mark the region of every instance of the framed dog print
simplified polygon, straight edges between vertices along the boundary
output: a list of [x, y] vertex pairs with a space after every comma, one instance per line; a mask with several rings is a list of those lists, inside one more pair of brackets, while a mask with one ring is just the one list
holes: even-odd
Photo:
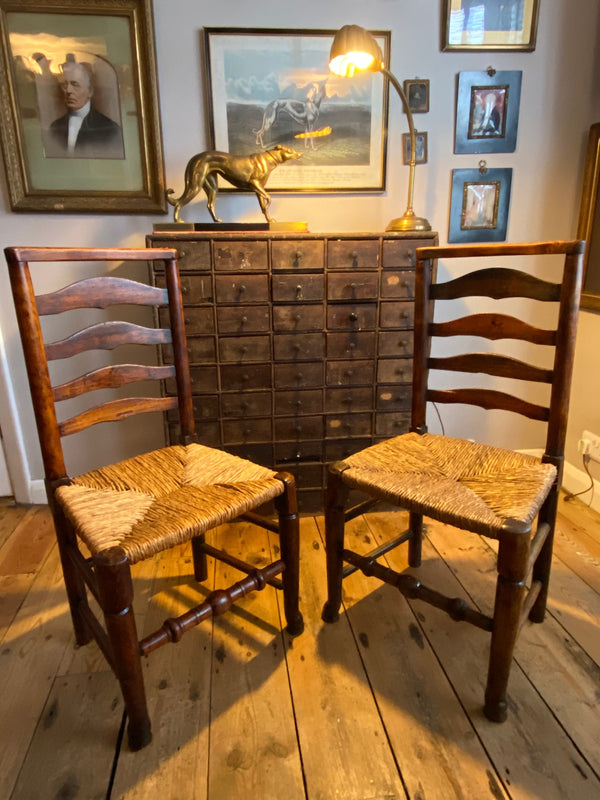
[[[388, 100], [382, 75], [366, 71], [349, 78], [335, 76], [329, 70], [329, 53], [336, 30], [204, 28], [204, 44], [211, 147], [236, 155], [262, 153], [280, 144], [295, 149], [301, 156], [281, 165], [270, 175], [268, 192], [384, 191], [385, 187]], [[389, 63], [390, 31], [373, 31], [382, 50], [385, 65]], [[233, 190], [224, 182], [222, 190]]]
[[539, 0], [445, 0], [442, 4], [443, 11], [442, 28], [442, 51], [465, 51], [504, 50], [531, 51], [535, 50], [539, 4]]
[[164, 175], [157, 87], [151, 0], [75, 0], [68, 5], [60, 0], [0, 0], [0, 23], [3, 47], [0, 63], [0, 131], [11, 205], [14, 211], [44, 211], [145, 213], [166, 211]]
[[458, 79], [455, 140], [455, 153], [497, 153], [514, 152], [516, 148], [522, 71], [504, 71], [498, 72], [491, 70], [487, 72], [460, 72]]
[[[427, 147], [427, 140], [428, 136], [426, 132], [421, 132], [415, 131], [415, 164], [422, 164], [427, 163], [428, 156]], [[407, 165], [410, 164], [411, 154], [411, 141], [409, 133], [402, 133], [402, 140], [403, 164]]]
[[451, 209], [448, 239], [448, 243], [469, 243], [500, 242], [506, 240], [508, 214], [512, 176], [512, 169], [505, 168], [495, 169], [488, 169], [481, 165], [479, 169], [460, 169], [452, 171]]

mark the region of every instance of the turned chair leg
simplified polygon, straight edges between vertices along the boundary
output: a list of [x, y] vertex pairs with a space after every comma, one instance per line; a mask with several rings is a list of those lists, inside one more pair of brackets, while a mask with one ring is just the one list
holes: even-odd
[[409, 528], [411, 532], [411, 537], [408, 542], [408, 554], [409, 566], [413, 567], [417, 567], [421, 566], [422, 552], [423, 526], [423, 515], [415, 512], [409, 512]]
[[120, 684], [128, 720], [128, 740], [130, 748], [135, 751], [145, 747], [152, 739], [150, 720], [147, 709], [138, 638], [132, 605], [133, 591], [129, 562], [121, 548], [115, 547], [102, 553], [94, 559], [98, 584], [100, 601], [104, 615], [107, 632], [112, 652], [113, 668]]
[[207, 557], [203, 547], [205, 542], [205, 535], [202, 534], [195, 537], [191, 540], [195, 580], [200, 583], [206, 581], [208, 577], [208, 572]]
[[344, 544], [345, 506], [349, 488], [342, 482], [341, 473], [333, 466], [330, 470], [328, 478], [327, 493], [325, 516], [326, 558], [328, 597], [322, 612], [322, 619], [326, 622], [336, 622], [339, 618], [339, 611], [342, 600], [343, 554]]
[[521, 534], [512, 534], [500, 540], [498, 560], [498, 574], [491, 641], [488, 675], [485, 696], [484, 712], [487, 718], [495, 722], [504, 722], [507, 715], [507, 689], [515, 644], [519, 633], [522, 608], [526, 593], [526, 583], [529, 554], [529, 536]]
[[295, 484], [290, 475], [279, 472], [278, 477], [284, 483], [285, 489], [283, 494], [275, 498], [275, 504], [279, 519], [279, 531], [281, 555], [284, 566], [282, 578], [283, 586], [284, 610], [287, 624], [286, 629], [291, 636], [296, 636], [302, 633], [304, 629], [304, 623], [302, 615], [299, 609], [299, 522], [296, 489]]
[[553, 491], [548, 497], [539, 514], [538, 525], [545, 521], [550, 523], [550, 530], [534, 563], [532, 574], [532, 580], [541, 582], [541, 588], [529, 614], [529, 618], [532, 622], [541, 623], [545, 617], [550, 577], [554, 535], [558, 500], [558, 491]]

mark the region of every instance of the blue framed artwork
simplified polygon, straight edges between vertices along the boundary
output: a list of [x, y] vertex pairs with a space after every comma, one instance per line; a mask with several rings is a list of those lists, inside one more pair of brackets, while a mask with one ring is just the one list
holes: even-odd
[[455, 140], [454, 153], [505, 153], [514, 152], [516, 148], [522, 72], [517, 70], [509, 71], [496, 71], [491, 69], [486, 72], [460, 72], [458, 78]]
[[483, 164], [477, 169], [458, 169], [452, 171], [451, 202], [448, 243], [473, 243], [500, 242], [506, 240], [508, 216], [512, 176], [512, 168], [494, 168], [488, 169]]

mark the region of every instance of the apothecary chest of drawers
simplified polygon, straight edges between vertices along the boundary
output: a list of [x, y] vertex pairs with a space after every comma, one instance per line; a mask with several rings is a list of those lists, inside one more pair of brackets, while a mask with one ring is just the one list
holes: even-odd
[[[149, 247], [175, 247], [179, 254], [197, 428], [201, 441], [273, 468], [288, 470], [296, 475], [301, 511], [322, 510], [327, 464], [381, 439], [406, 431], [409, 423], [412, 370], [414, 268], [416, 247], [438, 244], [435, 232], [338, 234], [247, 231], [241, 232], [156, 232], [146, 239]], [[175, 423], [167, 418], [169, 439], [176, 440]], [[160, 286], [165, 278], [157, 268], [151, 279]]]

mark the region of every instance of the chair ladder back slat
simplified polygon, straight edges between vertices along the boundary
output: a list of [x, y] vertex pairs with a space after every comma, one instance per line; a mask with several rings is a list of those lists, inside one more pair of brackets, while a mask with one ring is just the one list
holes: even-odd
[[12, 247], [4, 249], [8, 259], [10, 250], [11, 257], [19, 261], [32, 263], [37, 262], [68, 262], [129, 261], [163, 261], [177, 257], [177, 251], [171, 248], [156, 248], [151, 250], [144, 248], [71, 248], [49, 247]]
[[560, 284], [554, 284], [518, 270], [499, 267], [491, 267], [466, 274], [443, 283], [436, 284], [431, 290], [431, 296], [435, 299], [451, 300], [466, 297], [486, 297], [497, 299], [520, 297], [549, 302], [558, 301], [560, 297]]
[[428, 363], [428, 368], [441, 370], [474, 373], [484, 373], [489, 375], [543, 383], [552, 383], [554, 371], [541, 368], [527, 363], [515, 358], [495, 353], [465, 353], [456, 356], [438, 357], [430, 357]]
[[102, 404], [59, 423], [60, 436], [68, 436], [81, 431], [96, 424], [103, 422], [120, 421], [137, 414], [171, 410], [177, 408], [177, 398], [172, 397], [128, 398], [108, 401]]
[[554, 369], [556, 378], [553, 384], [550, 405], [550, 421], [546, 446], [546, 454], [563, 458], [566, 437], [571, 383], [574, 361], [576, 336], [583, 279], [583, 251], [566, 255], [562, 286], [561, 300], [557, 331]]
[[139, 283], [128, 279], [108, 276], [84, 279], [53, 292], [36, 297], [38, 312], [41, 316], [61, 313], [70, 310], [82, 308], [92, 308], [105, 309], [113, 305], [121, 304], [144, 305], [166, 305], [168, 301], [168, 290]]
[[556, 331], [538, 328], [519, 319], [504, 314], [490, 313], [476, 314], [430, 325], [429, 334], [433, 336], [454, 336], [459, 335], [480, 336], [490, 340], [494, 340], [507, 338], [523, 340], [538, 344], [549, 345], [554, 345], [556, 341]]
[[55, 402], [71, 399], [91, 391], [110, 388], [117, 388], [135, 382], [146, 380], [164, 380], [174, 377], [176, 367], [167, 365], [163, 366], [128, 364], [119, 364], [103, 367], [80, 376], [63, 384], [53, 387], [53, 395]]
[[169, 299], [169, 313], [173, 338], [172, 344], [176, 375], [179, 414], [182, 442], [195, 437], [195, 431], [194, 412], [188, 352], [186, 342], [182, 290], [176, 259], [165, 260], [165, 276]]
[[509, 394], [495, 390], [462, 388], [445, 390], [431, 389], [426, 392], [426, 399], [432, 402], [475, 405], [488, 410], [497, 409], [515, 412], [534, 420], [547, 422], [549, 418], [549, 408], [526, 401]]
[[108, 321], [89, 326], [60, 341], [48, 343], [46, 347], [46, 357], [50, 360], [69, 358], [88, 350], [111, 350], [121, 345], [132, 344], [152, 345], [167, 344], [171, 342], [171, 331], [167, 329], [148, 328], [127, 322]]

